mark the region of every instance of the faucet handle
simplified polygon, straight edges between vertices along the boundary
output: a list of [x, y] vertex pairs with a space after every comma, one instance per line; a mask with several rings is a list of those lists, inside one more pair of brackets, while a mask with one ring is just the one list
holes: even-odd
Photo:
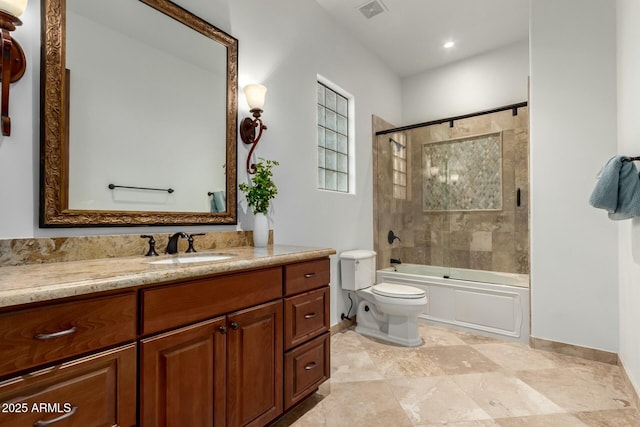
[[156, 243], [155, 239], [153, 235], [142, 235], [139, 237], [149, 239], [148, 243], [149, 245], [149, 249], [146, 255], [144, 256], [159, 256], [155, 249], [155, 243]]
[[193, 234], [189, 234], [188, 237], [188, 249], [186, 250], [186, 254], [187, 253], [197, 252], [194, 247], [194, 237], [197, 236], [202, 236], [206, 234], [204, 233], [197, 233]]

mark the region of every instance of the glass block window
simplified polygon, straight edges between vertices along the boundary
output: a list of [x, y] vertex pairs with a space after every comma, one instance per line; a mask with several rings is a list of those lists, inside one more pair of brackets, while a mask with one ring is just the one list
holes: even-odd
[[407, 155], [406, 136], [403, 134], [394, 134], [388, 139], [391, 145], [393, 174], [393, 198], [406, 200], [407, 198], [408, 183], [407, 176]]
[[349, 99], [318, 81], [317, 88], [317, 121], [318, 143], [318, 188], [321, 189], [349, 193]]

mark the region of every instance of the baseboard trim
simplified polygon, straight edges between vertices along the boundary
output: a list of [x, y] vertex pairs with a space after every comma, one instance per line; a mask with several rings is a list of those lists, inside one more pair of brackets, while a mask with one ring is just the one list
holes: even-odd
[[356, 323], [355, 315], [349, 319], [345, 319], [341, 321], [334, 325], [332, 325], [330, 329], [331, 335], [333, 335], [349, 328], [355, 325]]
[[640, 408], [640, 398], [637, 390], [633, 382], [630, 377], [626, 368], [623, 362], [622, 358], [618, 357], [618, 366], [620, 366], [623, 375], [623, 380], [625, 383], [629, 392], [633, 399], [633, 403], [636, 408]]
[[617, 353], [569, 344], [547, 340], [530, 336], [529, 343], [532, 348], [578, 357], [589, 360], [615, 365], [619, 364], [619, 358]]

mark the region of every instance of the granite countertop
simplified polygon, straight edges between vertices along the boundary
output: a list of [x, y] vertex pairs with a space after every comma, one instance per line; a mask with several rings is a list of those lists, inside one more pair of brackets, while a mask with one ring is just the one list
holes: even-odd
[[[0, 308], [93, 293], [151, 284], [168, 281], [269, 266], [329, 256], [336, 253], [334, 249], [296, 246], [275, 245], [265, 248], [243, 247], [232, 247], [200, 252], [196, 254], [182, 254], [153, 257], [138, 256], [15, 266], [0, 267]], [[223, 260], [182, 264], [150, 264], [150, 262], [173, 257], [202, 256], [209, 254], [228, 254], [234, 256]]]

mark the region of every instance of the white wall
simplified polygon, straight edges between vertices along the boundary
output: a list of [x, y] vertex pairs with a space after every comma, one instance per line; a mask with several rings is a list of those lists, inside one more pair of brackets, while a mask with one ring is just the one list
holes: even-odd
[[402, 83], [402, 120], [405, 125], [472, 113], [527, 101], [527, 81], [529, 72], [528, 41], [524, 40], [513, 44], [404, 79]]
[[[265, 84], [268, 88], [263, 118], [268, 128], [257, 150], [259, 156], [277, 160], [281, 163], [274, 172], [280, 193], [274, 203], [272, 217], [275, 230], [276, 243], [335, 248], [338, 252], [355, 248], [373, 248], [372, 200], [371, 115], [376, 114], [392, 122], [400, 122], [400, 80], [395, 75], [334, 22], [314, 0], [216, 0], [217, 6], [208, 7], [198, 0], [180, 0], [179, 4], [198, 13], [206, 20], [219, 25], [239, 40], [239, 86], [254, 82]], [[39, 2], [31, 1], [23, 18], [24, 25], [13, 34], [24, 47], [28, 58], [27, 75], [12, 87], [11, 114], [14, 120], [13, 137], [0, 139], [0, 239], [40, 236], [69, 236], [142, 232], [137, 228], [38, 229], [39, 83]], [[316, 189], [316, 160], [317, 153], [315, 124], [316, 77], [319, 73], [355, 96], [356, 111], [356, 195], [323, 192]], [[332, 324], [346, 309], [339, 287], [337, 257], [332, 257]], [[247, 176], [243, 172], [247, 149], [238, 138], [238, 182], [247, 181]], [[240, 195], [239, 228], [252, 229], [251, 217], [244, 214], [246, 204]], [[218, 231], [235, 229], [235, 226], [179, 227], [187, 232], [191, 229]], [[239, 119], [249, 114], [244, 97], [239, 95]], [[177, 227], [145, 227], [145, 233], [174, 231]]]
[[9, 114], [12, 124], [10, 137], [0, 136], [0, 238], [34, 236], [34, 226], [37, 222], [36, 212], [39, 187], [38, 177], [39, 157], [39, 87], [40, 10], [39, 2], [28, 2], [25, 12], [21, 18], [24, 24], [11, 34], [23, 47], [26, 57], [26, 71], [21, 80], [11, 85], [9, 104]]
[[[635, 156], [640, 155], [640, 99], [640, 82], [637, 78], [640, 74], [640, 53], [637, 48], [637, 43], [640, 38], [640, 3], [636, 0], [617, 0], [618, 50], [618, 153]], [[640, 392], [640, 338], [638, 331], [640, 320], [640, 217], [630, 221], [625, 221], [620, 224], [619, 229], [620, 305], [620, 348], [619, 355], [636, 390]]]
[[[268, 89], [263, 118], [268, 128], [257, 150], [259, 156], [280, 161], [280, 166], [273, 171], [280, 190], [273, 206], [272, 218], [277, 243], [331, 247], [341, 252], [352, 248], [373, 248], [372, 153], [371, 114], [376, 114], [392, 122], [400, 122], [400, 80], [334, 23], [314, 1], [293, 0], [272, 2], [235, 0], [231, 2], [232, 32], [240, 41], [240, 86], [255, 81], [263, 83]], [[341, 194], [317, 190], [316, 82], [318, 73], [354, 96], [355, 108], [355, 127], [356, 183], [355, 194]], [[332, 323], [339, 321], [340, 313], [348, 311], [339, 288], [337, 256], [332, 259]], [[244, 217], [242, 227], [251, 228], [251, 219]], [[239, 158], [246, 159], [246, 148], [240, 147]], [[238, 180], [247, 178], [239, 167]], [[244, 100], [240, 99], [240, 107], [245, 109]], [[241, 209], [246, 211], [246, 205], [241, 200]]]
[[603, 164], [616, 152], [616, 22], [615, 3], [608, 0], [531, 0], [530, 48], [531, 176], [531, 275], [532, 335], [540, 338], [615, 352], [618, 348], [618, 265], [617, 224], [607, 219], [606, 212], [589, 207], [587, 201], [595, 183], [594, 177]]

